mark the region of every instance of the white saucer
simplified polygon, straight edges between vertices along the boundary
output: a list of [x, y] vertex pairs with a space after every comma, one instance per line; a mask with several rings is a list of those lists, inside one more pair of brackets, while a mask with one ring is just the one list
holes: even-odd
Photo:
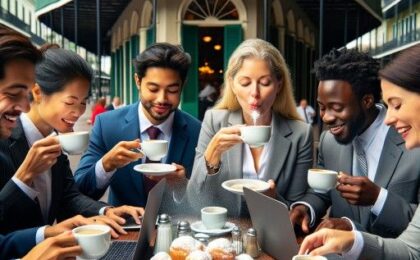
[[261, 180], [249, 179], [234, 179], [232, 180], [228, 180], [222, 183], [222, 187], [227, 190], [236, 194], [243, 195], [243, 187], [246, 187], [254, 191], [258, 192], [262, 192], [266, 191], [270, 188], [269, 183]]
[[146, 175], [155, 176], [159, 176], [166, 175], [166, 174], [174, 172], [176, 170], [176, 166], [170, 164], [156, 163], [147, 163], [143, 164], [139, 164], [134, 166], [133, 169]]
[[207, 234], [211, 236], [215, 236], [224, 234], [232, 231], [232, 230], [235, 226], [235, 224], [230, 222], [226, 222], [224, 227], [220, 229], [207, 229], [200, 220], [191, 224], [191, 228], [194, 232]]

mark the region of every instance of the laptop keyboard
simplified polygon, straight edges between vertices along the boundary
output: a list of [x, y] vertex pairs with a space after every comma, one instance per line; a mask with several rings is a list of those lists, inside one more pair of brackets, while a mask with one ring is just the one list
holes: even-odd
[[103, 257], [99, 259], [104, 260], [111, 260], [120, 259], [124, 260], [129, 259], [133, 259], [133, 255], [134, 255], [137, 242], [135, 241], [113, 241], [107, 254]]

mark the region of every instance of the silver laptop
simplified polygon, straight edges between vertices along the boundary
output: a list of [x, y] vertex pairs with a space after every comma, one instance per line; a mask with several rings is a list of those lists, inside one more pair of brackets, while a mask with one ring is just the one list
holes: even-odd
[[153, 253], [151, 246], [149, 245], [154, 244], [154, 235], [156, 227], [156, 221], [162, 200], [163, 195], [166, 187], [166, 180], [162, 179], [149, 193], [146, 206], [139, 237], [137, 242], [135, 241], [113, 241], [111, 245], [110, 249], [107, 253], [102, 259], [107, 259], [111, 260], [120, 259], [127, 259], [140, 260], [152, 258], [151, 257]]
[[256, 192], [244, 187], [244, 194], [253, 225], [257, 232], [258, 241], [263, 251], [278, 260], [289, 260], [298, 253], [299, 248], [294, 230], [289, 218], [289, 212], [287, 206], [283, 203], [262, 194]]

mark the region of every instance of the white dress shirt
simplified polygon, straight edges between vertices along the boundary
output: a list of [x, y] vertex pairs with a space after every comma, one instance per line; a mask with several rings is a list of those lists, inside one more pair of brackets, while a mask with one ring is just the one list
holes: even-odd
[[[99, 189], [102, 189], [109, 185], [109, 181], [117, 169], [110, 172], [106, 172], [103, 167], [102, 158], [95, 164], [96, 187]], [[170, 142], [172, 135], [172, 129], [174, 117], [174, 112], [172, 112], [166, 120], [162, 124], [158, 125], [154, 125], [155, 127], [159, 128], [161, 132], [157, 139], [164, 140]], [[139, 124], [140, 134], [141, 140], [150, 140], [146, 130], [153, 125], [148, 119], [144, 113], [142, 107], [141, 101], [138, 106]], [[162, 162], [166, 162], [167, 156], [161, 159]], [[142, 159], [142, 163], [144, 163], [146, 159], [144, 156]]]
[[[304, 110], [301, 106], [297, 106], [297, 111], [298, 113], [301, 117], [306, 123], [311, 124], [313, 123], [313, 118], [315, 115], [315, 110], [309, 105], [307, 105], [305, 109], [305, 111]], [[306, 111], [306, 116], [305, 118], [305, 113]]]

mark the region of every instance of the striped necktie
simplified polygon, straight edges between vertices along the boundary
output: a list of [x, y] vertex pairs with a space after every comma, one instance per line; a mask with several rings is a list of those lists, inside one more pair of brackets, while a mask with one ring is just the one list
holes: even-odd
[[360, 176], [368, 176], [368, 166], [366, 156], [362, 145], [358, 139], [356, 138], [353, 143], [353, 147], [354, 147], [356, 153], [357, 163], [357, 174]]

